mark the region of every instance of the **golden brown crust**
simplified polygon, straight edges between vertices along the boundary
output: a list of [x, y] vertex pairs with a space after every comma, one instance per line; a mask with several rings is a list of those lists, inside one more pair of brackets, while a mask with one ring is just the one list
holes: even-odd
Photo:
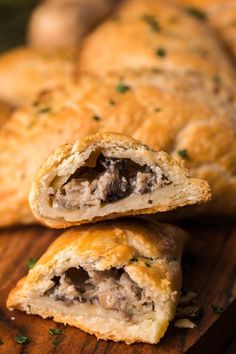
[[200, 9], [204, 16], [207, 23], [214, 29], [216, 34], [218, 38], [226, 48], [233, 56], [234, 63], [236, 59], [236, 28], [235, 24], [236, 14], [236, 6], [235, 1], [225, 0], [199, 0], [174, 0], [187, 8], [185, 9], [195, 9], [192, 11], [190, 10], [189, 13], [196, 13], [195, 10]]
[[21, 105], [27, 103], [32, 102], [37, 94], [41, 91], [66, 83], [72, 76], [74, 68], [74, 49], [52, 50], [45, 50], [35, 49], [28, 47], [19, 47], [3, 54], [0, 57], [0, 80], [1, 84], [0, 89], [0, 98], [1, 98], [15, 105]]
[[[187, 171], [178, 163], [164, 152], [158, 152], [151, 149], [147, 146], [138, 141], [126, 136], [118, 134], [105, 132], [101, 132], [97, 134], [83, 137], [72, 145], [65, 145], [57, 149], [53, 154], [48, 157], [37, 172], [31, 188], [29, 199], [31, 208], [36, 218], [41, 222], [51, 227], [58, 228], [64, 228], [94, 221], [103, 220], [121, 217], [126, 215], [149, 214], [171, 210], [181, 206], [194, 204], [210, 200], [210, 190], [206, 180], [190, 179], [187, 175]], [[55, 179], [59, 185], [59, 177], [64, 181], [68, 181], [78, 168], [85, 166], [89, 157], [105, 152], [108, 157], [128, 158], [142, 165], [155, 166], [161, 169], [164, 176], [168, 178], [171, 184], [160, 188], [156, 195], [150, 192], [146, 194], [147, 201], [140, 194], [139, 198], [134, 195], [135, 200], [125, 198], [124, 202], [106, 203], [104, 211], [102, 204], [94, 210], [88, 206], [83, 208], [75, 208], [71, 207], [71, 209], [53, 207], [50, 195]], [[150, 198], [152, 200], [152, 204], [147, 203]]]
[[[122, 340], [129, 343], [137, 341], [157, 342], [164, 333], [169, 322], [174, 316], [176, 305], [178, 301], [181, 283], [180, 259], [186, 235], [182, 230], [174, 226], [155, 223], [139, 219], [132, 219], [120, 221], [101, 223], [94, 225], [85, 226], [67, 231], [53, 243], [25, 278], [21, 279], [16, 286], [10, 293], [6, 303], [9, 308], [17, 308], [27, 312], [38, 314], [45, 318], [52, 315], [56, 321], [73, 325], [104, 339]], [[39, 309], [36, 305], [36, 300], [51, 286], [49, 281], [55, 274], [59, 275], [69, 268], [81, 265], [89, 266], [94, 270], [108, 270], [113, 267], [123, 268], [138, 285], [151, 293], [153, 298], [160, 296], [164, 301], [162, 307], [163, 313], [157, 312], [156, 316], [161, 318], [156, 333], [146, 334], [142, 337], [142, 333], [133, 333], [131, 338], [128, 334], [122, 336], [114, 331], [105, 334], [102, 326], [98, 329], [94, 326], [89, 327], [85, 321], [76, 319], [71, 312], [67, 312], [68, 306], [63, 312], [55, 311], [52, 301], [49, 308], [43, 305]], [[150, 266], [145, 265], [148, 261]]]
[[[81, 78], [77, 85], [68, 85], [64, 88], [45, 93], [38, 97], [38, 106], [29, 106], [16, 112], [6, 124], [0, 136], [0, 147], [4, 154], [0, 154], [0, 192], [2, 196], [0, 202], [1, 226], [18, 223], [27, 223], [35, 221], [28, 206], [27, 197], [34, 175], [44, 159], [61, 144], [70, 143], [84, 135], [94, 134], [101, 129], [126, 134], [143, 142], [156, 150], [161, 150], [165, 151], [177, 159], [181, 160], [178, 151], [186, 149], [188, 158], [183, 159], [186, 167], [192, 170], [193, 176], [205, 179], [210, 183], [213, 193], [212, 201], [200, 207], [202, 212], [213, 213], [236, 214], [236, 199], [232, 196], [236, 195], [235, 162], [236, 155], [235, 101], [234, 89], [227, 87], [222, 79], [208, 78], [191, 73], [185, 75], [165, 72], [155, 72], [145, 71], [135, 73], [123, 72], [123, 82], [131, 88], [123, 94], [117, 91], [117, 86], [120, 82], [120, 76], [109, 76], [101, 80], [87, 76]], [[191, 210], [192, 214], [197, 211]], [[95, 116], [101, 118], [96, 120]]]
[[79, 72], [91, 72], [102, 76], [110, 72], [121, 72], [125, 69], [137, 69], [157, 67], [161, 69], [166, 69], [180, 72], [193, 70], [206, 75], [216, 75], [220, 72], [224, 79], [230, 82], [235, 81], [235, 73], [221, 48], [209, 29], [203, 21], [200, 22], [190, 15], [181, 7], [176, 6], [174, 2], [170, 2], [163, 0], [154, 1], [150, 0], [129, 0], [124, 2], [120, 9], [115, 16], [97, 28], [84, 42], [79, 57], [78, 68]]

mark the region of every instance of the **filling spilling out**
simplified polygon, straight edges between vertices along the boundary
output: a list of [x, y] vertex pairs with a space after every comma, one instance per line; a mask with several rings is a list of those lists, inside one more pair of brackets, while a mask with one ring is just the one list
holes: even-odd
[[167, 177], [163, 173], [160, 167], [144, 165], [142, 166], [127, 158], [122, 158], [106, 157], [101, 153], [96, 160], [96, 166], [92, 167], [86, 166], [80, 168], [58, 189], [52, 193], [52, 207], [57, 208], [74, 209], [95, 206], [120, 200], [133, 194], [139, 195], [151, 193], [156, 189], [171, 183]]
[[56, 301], [60, 301], [66, 306], [70, 306], [78, 304], [85, 303], [96, 306], [106, 310], [111, 310], [119, 312], [122, 316], [124, 320], [129, 321], [136, 315], [141, 314], [152, 314], [155, 310], [155, 305], [151, 298], [145, 294], [145, 290], [139, 287], [122, 268], [120, 269], [112, 268], [108, 271], [87, 271], [80, 267], [76, 268], [69, 268], [69, 269], [60, 276], [53, 277], [54, 286], [44, 294]]

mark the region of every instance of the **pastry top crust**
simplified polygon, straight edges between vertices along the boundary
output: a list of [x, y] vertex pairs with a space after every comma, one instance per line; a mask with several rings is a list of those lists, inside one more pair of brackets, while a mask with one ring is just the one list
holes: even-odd
[[203, 10], [203, 15], [210, 25], [213, 27], [218, 38], [224, 45], [231, 54], [233, 54], [233, 60], [236, 61], [236, 28], [235, 24], [236, 14], [236, 5], [235, 1], [231, 0], [199, 0], [174, 0], [187, 8], [193, 9], [192, 14], [196, 13], [197, 9]]
[[123, 3], [116, 15], [97, 28], [84, 42], [79, 56], [78, 69], [79, 72], [91, 72], [99, 75], [103, 75], [109, 72], [121, 72], [125, 69], [137, 69], [158, 67], [179, 72], [194, 70], [207, 75], [217, 75], [220, 71], [223, 77], [230, 82], [235, 82], [235, 73], [223, 50], [212, 34], [210, 29], [205, 25], [204, 21], [199, 21], [172, 2], [161, 0], [157, 1], [147, 0], [128, 0]]
[[32, 270], [30, 270], [28, 276], [20, 280], [17, 285], [10, 294], [7, 304], [9, 308], [17, 303], [17, 293], [24, 290], [25, 296], [27, 291], [35, 291], [41, 293], [45, 291], [50, 285], [50, 280], [53, 276], [61, 274], [71, 267], [78, 267], [78, 265], [90, 270], [108, 270], [113, 267], [119, 268], [123, 268], [140, 287], [145, 288], [154, 296], [156, 292], [163, 291], [167, 295], [179, 290], [179, 286], [181, 277], [179, 265], [184, 243], [186, 239], [187, 235], [184, 231], [174, 226], [165, 224], [161, 224], [139, 219], [123, 220], [96, 224], [68, 230], [55, 241], [53, 243], [39, 260]]
[[74, 68], [75, 53], [74, 49], [52, 50], [43, 50], [26, 47], [19, 47], [3, 54], [0, 57], [0, 80], [1, 84], [0, 89], [0, 98], [1, 98], [15, 105], [20, 105], [32, 102], [36, 94], [46, 89], [52, 88], [58, 85], [63, 84], [71, 78]]

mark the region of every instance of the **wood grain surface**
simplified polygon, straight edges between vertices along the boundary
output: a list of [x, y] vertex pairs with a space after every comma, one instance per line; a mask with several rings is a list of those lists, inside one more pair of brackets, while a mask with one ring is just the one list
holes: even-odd
[[[189, 222], [184, 226], [192, 235], [186, 249], [183, 261], [184, 281], [184, 289], [198, 292], [197, 304], [204, 307], [204, 316], [197, 322], [198, 326], [193, 329], [179, 329], [171, 326], [165, 336], [158, 345], [136, 344], [128, 346], [126, 344], [101, 341], [97, 341], [95, 337], [85, 333], [75, 328], [57, 324], [51, 320], [44, 320], [37, 316], [30, 316], [18, 311], [11, 312], [6, 309], [5, 304], [8, 292], [14, 286], [18, 279], [27, 273], [27, 260], [31, 257], [37, 259], [60, 232], [46, 229], [37, 226], [8, 229], [0, 231], [0, 338], [4, 343], [0, 348], [0, 353], [13, 354], [22, 353], [26, 354], [77, 353], [90, 354], [94, 353], [101, 354], [157, 354], [202, 353], [213, 354], [222, 353], [235, 334], [236, 322], [236, 288], [235, 279], [236, 269], [235, 265], [236, 255], [236, 224], [231, 221], [224, 221], [219, 219], [218, 222]], [[63, 332], [56, 338], [60, 341], [57, 345], [53, 344], [54, 337], [47, 333], [49, 328], [60, 328]], [[15, 335], [27, 335], [31, 341], [26, 344], [19, 344], [15, 342]], [[224, 307], [225, 311], [220, 315], [212, 311], [211, 304]]]

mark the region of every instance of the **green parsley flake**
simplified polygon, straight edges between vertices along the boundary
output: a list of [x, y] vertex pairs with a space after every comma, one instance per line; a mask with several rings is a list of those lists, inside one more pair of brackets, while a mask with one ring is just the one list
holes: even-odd
[[29, 258], [27, 263], [28, 267], [29, 270], [33, 268], [35, 266], [36, 262], [37, 261], [33, 258]]
[[52, 342], [54, 346], [58, 346], [56, 345], [60, 344], [61, 340], [60, 340], [57, 338], [55, 338]]
[[0, 345], [3, 345], [4, 343], [4, 342], [1, 338], [0, 340]]
[[183, 150], [179, 150], [178, 153], [179, 156], [184, 159], [188, 159], [189, 157], [187, 149], [181, 149]]
[[15, 341], [19, 344], [24, 344], [29, 342], [29, 338], [26, 336], [20, 335], [16, 335], [15, 337]]
[[156, 55], [163, 58], [164, 57], [166, 56], [166, 50], [163, 48], [158, 48], [156, 51]]
[[192, 7], [187, 7], [186, 10], [189, 15], [190, 13], [190, 15], [195, 17], [200, 20], [206, 20], [207, 18], [206, 14], [205, 13], [205, 12], [198, 8], [194, 7], [190, 6]]
[[194, 321], [200, 320], [203, 316], [204, 312], [203, 307], [201, 307], [197, 309], [194, 314], [190, 316], [191, 321], [192, 320], [196, 320]]
[[146, 267], [150, 268], [151, 266], [151, 264], [149, 262], [145, 261], [145, 263]]
[[213, 81], [218, 84], [222, 83], [221, 82], [221, 77], [218, 75], [214, 75], [213, 77]]
[[100, 121], [101, 119], [98, 115], [94, 115], [93, 118], [95, 121]]
[[138, 257], [136, 256], [134, 256], [131, 260], [131, 262], [137, 262], [138, 261]]
[[116, 87], [117, 92], [121, 93], [125, 93], [130, 90], [130, 87], [122, 82], [120, 82]]
[[224, 308], [222, 307], [217, 306], [219, 305], [211, 305], [211, 307], [214, 313], [215, 312], [217, 314], [222, 314], [224, 312]]
[[146, 14], [141, 17], [141, 19], [149, 25], [150, 29], [154, 32], [159, 32], [160, 30], [161, 29], [159, 24], [155, 17], [151, 15]]
[[62, 333], [62, 330], [61, 330], [57, 328], [50, 328], [48, 331], [49, 334], [55, 336], [53, 335], [58, 335]]
[[45, 108], [38, 109], [37, 113], [40, 114], [46, 114], [50, 112], [51, 112], [51, 108], [47, 107], [43, 107]]

